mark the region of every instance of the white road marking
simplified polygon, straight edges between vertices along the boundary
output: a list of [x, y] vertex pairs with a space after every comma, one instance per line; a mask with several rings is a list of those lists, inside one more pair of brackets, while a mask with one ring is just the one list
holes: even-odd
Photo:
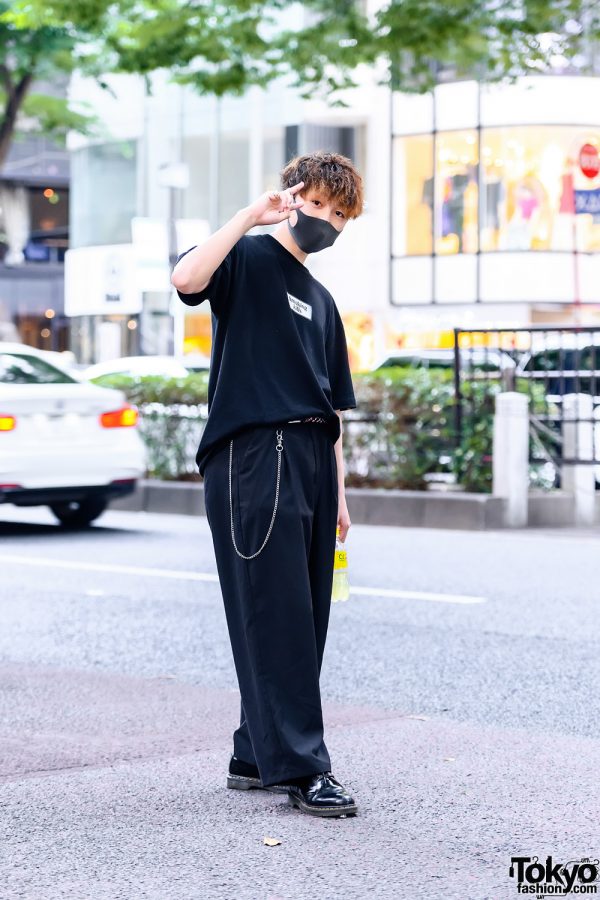
[[437, 602], [467, 605], [473, 605], [487, 602], [485, 597], [468, 595], [458, 595], [438, 593], [414, 591], [403, 591], [399, 590], [374, 587], [356, 587], [350, 586], [350, 594], [370, 596], [392, 597], [398, 599], [417, 600], [431, 602]]
[[38, 557], [34, 558], [2, 554], [0, 558], [0, 564], [5, 563], [21, 564], [26, 567], [34, 566], [43, 567], [51, 567], [70, 570], [131, 575], [139, 575], [144, 577], [167, 578], [179, 580], [185, 580], [207, 582], [218, 582], [217, 574], [199, 573], [192, 571], [142, 567], [129, 565], [113, 564], [43, 558]]
[[[131, 575], [154, 578], [165, 578], [177, 580], [218, 583], [218, 575], [210, 573], [202, 573], [191, 571], [144, 567], [131, 565], [96, 563], [84, 561], [62, 560], [54, 558], [27, 557], [18, 555], [2, 554], [0, 558], [0, 564], [10, 564], [21, 565], [26, 568], [37, 566], [79, 571]], [[400, 599], [467, 605], [486, 603], [486, 597], [476, 596], [399, 590], [375, 587], [365, 587], [351, 586], [350, 593], [357, 596], [386, 597]]]

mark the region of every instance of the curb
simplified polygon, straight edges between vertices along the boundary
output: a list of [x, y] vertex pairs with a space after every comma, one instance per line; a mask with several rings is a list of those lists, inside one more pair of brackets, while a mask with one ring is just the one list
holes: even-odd
[[[356, 524], [459, 529], [478, 531], [503, 528], [506, 504], [504, 499], [486, 494], [391, 490], [385, 489], [346, 488], [346, 496], [351, 519]], [[166, 481], [148, 479], [139, 481], [135, 493], [111, 502], [111, 508], [116, 510], [198, 516], [205, 516], [203, 483]], [[560, 491], [549, 493], [529, 493], [529, 527], [565, 527], [575, 525], [573, 497]]]

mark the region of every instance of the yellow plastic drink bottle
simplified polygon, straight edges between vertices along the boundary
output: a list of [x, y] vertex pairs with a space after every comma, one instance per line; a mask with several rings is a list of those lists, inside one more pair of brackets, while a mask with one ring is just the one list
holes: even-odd
[[339, 526], [336, 531], [336, 542], [334, 556], [334, 568], [332, 588], [332, 602], [343, 601], [349, 599], [350, 591], [348, 577], [348, 572], [347, 553], [339, 537]]

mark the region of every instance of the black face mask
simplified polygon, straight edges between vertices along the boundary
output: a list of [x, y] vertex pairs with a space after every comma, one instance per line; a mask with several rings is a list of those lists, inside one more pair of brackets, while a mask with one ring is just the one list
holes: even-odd
[[293, 226], [288, 218], [288, 224], [289, 230], [295, 242], [303, 252], [308, 254], [320, 251], [332, 245], [340, 233], [330, 222], [322, 219], [304, 214], [301, 210], [297, 209], [297, 224]]

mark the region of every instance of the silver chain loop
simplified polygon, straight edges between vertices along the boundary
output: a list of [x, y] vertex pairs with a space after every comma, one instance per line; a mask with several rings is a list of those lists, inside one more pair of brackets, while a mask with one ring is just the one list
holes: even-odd
[[283, 430], [276, 430], [276, 449], [278, 457], [275, 496], [273, 512], [270, 524], [267, 533], [263, 542], [259, 549], [254, 553], [250, 555], [245, 555], [241, 553], [237, 546], [235, 536], [233, 508], [232, 484], [233, 438], [230, 442], [229, 467], [229, 497], [231, 534], [233, 546], [238, 556], [243, 559], [248, 560], [253, 559], [259, 555], [266, 545], [269, 539], [274, 525], [279, 499], [281, 467], [281, 463], [283, 447]]

